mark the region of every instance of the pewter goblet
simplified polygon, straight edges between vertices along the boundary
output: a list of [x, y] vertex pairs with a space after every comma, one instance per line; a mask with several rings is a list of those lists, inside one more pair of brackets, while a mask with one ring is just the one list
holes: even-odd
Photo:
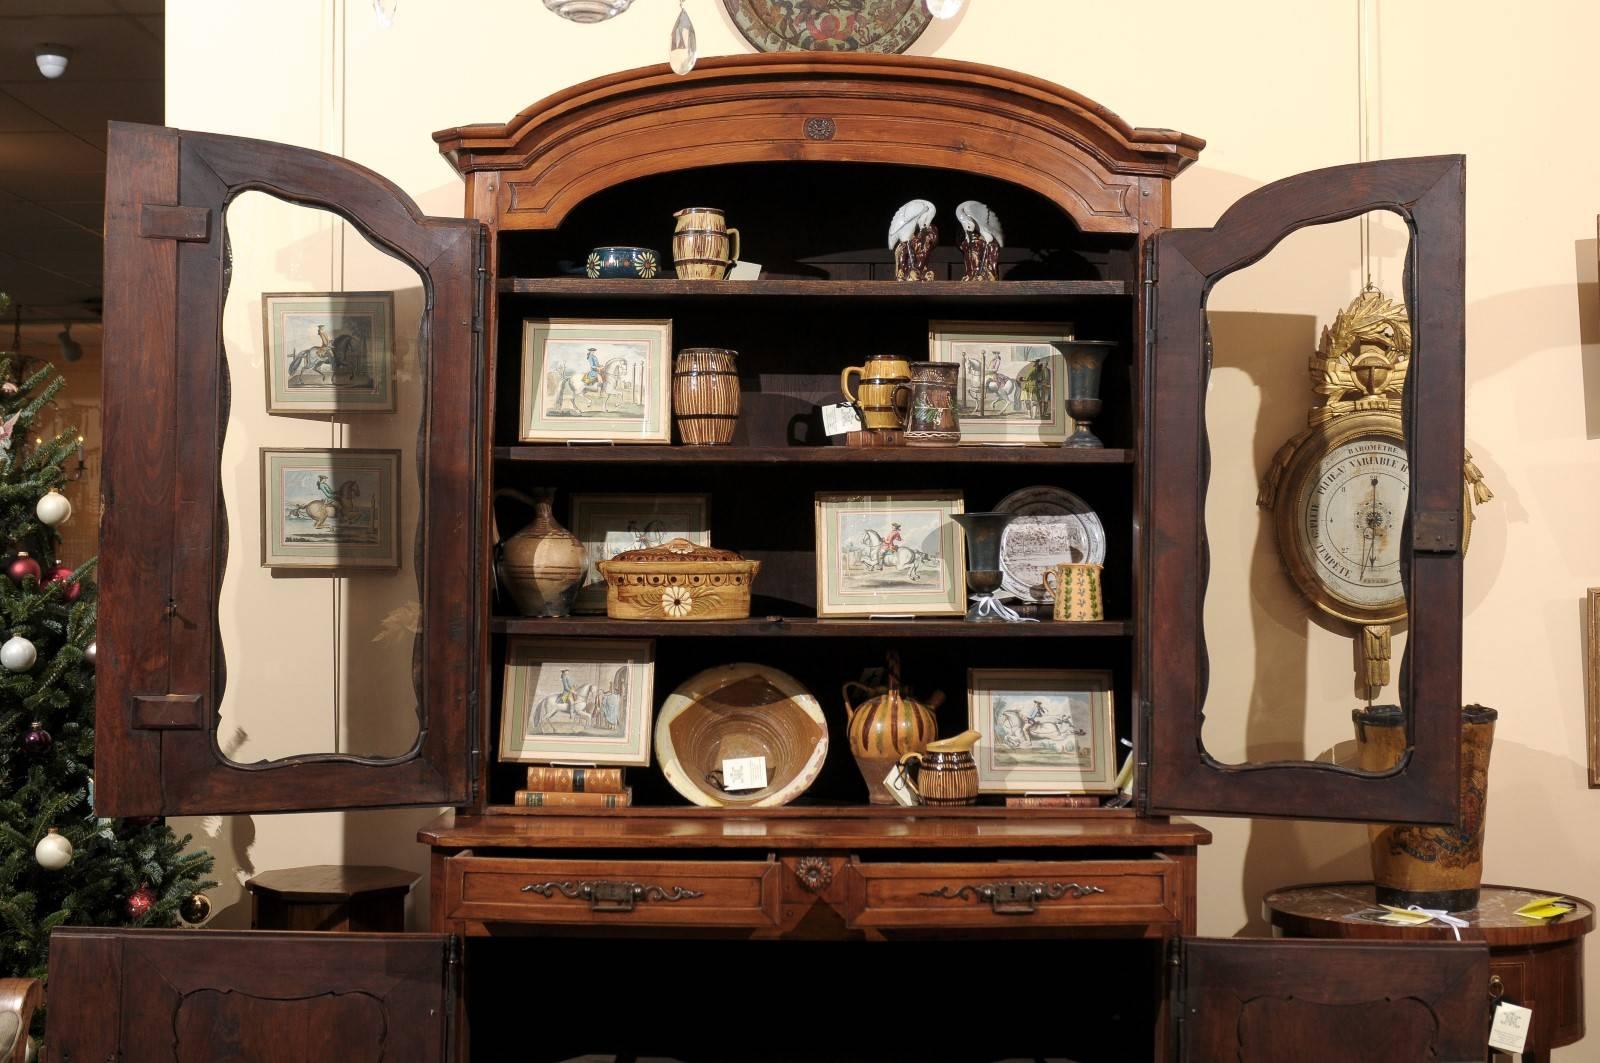
[[1068, 448], [1103, 448], [1104, 444], [1090, 429], [1091, 422], [1098, 418], [1103, 408], [1100, 392], [1103, 366], [1107, 356], [1116, 345], [1114, 341], [1059, 341], [1053, 344], [1063, 355], [1066, 366], [1066, 411], [1074, 419], [1075, 431], [1061, 445]]
[[[967, 553], [967, 586], [973, 593], [990, 599], [1001, 587], [1000, 553], [1004, 530], [1015, 517], [1014, 513], [1000, 512], [979, 512], [953, 515], [952, 519], [964, 529]], [[992, 607], [984, 609], [985, 601], [979, 601], [971, 604], [964, 619], [975, 622], [1002, 622], [1006, 619]]]

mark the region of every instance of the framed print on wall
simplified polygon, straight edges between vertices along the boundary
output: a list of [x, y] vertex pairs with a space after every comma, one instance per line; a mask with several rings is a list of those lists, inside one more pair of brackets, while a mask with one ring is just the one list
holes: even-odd
[[970, 669], [968, 675], [969, 727], [983, 735], [975, 748], [980, 792], [1106, 794], [1115, 792], [1117, 771], [1111, 672], [1100, 670], [1018, 669]]
[[400, 562], [399, 450], [307, 448], [261, 448], [262, 567], [280, 568], [330, 569], [399, 569]]
[[366, 292], [266, 293], [262, 295], [268, 412], [273, 414], [391, 412], [395, 410], [394, 292]]
[[607, 441], [622, 444], [669, 444], [671, 431], [670, 382], [672, 351], [671, 320], [525, 319], [523, 323], [523, 357], [518, 439], [525, 442]]
[[1073, 326], [1068, 323], [1011, 323], [935, 321], [929, 323], [929, 360], [960, 365], [958, 404], [962, 445], [1060, 445], [1071, 432], [1073, 427], [1066, 411], [1065, 361], [1062, 352], [1051, 344], [1073, 339]]
[[964, 512], [961, 492], [906, 491], [869, 494], [854, 492], [820, 492], [815, 497], [817, 586], [817, 615], [822, 618], [879, 615], [932, 616], [964, 615], [966, 610], [964, 539], [952, 516]]
[[604, 614], [606, 610], [606, 580], [599, 574], [598, 562], [611, 559], [623, 551], [661, 546], [679, 536], [701, 546], [710, 546], [710, 495], [700, 494], [573, 494], [567, 528], [584, 544], [589, 564], [584, 583], [573, 604], [574, 614]]
[[653, 698], [653, 640], [511, 637], [504, 674], [499, 755], [501, 761], [519, 763], [572, 763], [645, 767], [649, 763]]

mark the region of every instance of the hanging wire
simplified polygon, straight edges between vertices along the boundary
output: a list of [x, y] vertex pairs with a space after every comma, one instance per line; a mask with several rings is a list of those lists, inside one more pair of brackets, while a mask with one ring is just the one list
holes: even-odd
[[[1376, 0], [1356, 0], [1358, 59], [1357, 70], [1358, 124], [1358, 159], [1364, 163], [1372, 160], [1372, 125], [1370, 113], [1370, 89], [1372, 78], [1372, 56], [1373, 48], [1372, 25], [1368, 5]], [[1365, 290], [1374, 290], [1372, 267], [1372, 214], [1368, 212], [1362, 215], [1359, 230], [1361, 272], [1365, 279]]]

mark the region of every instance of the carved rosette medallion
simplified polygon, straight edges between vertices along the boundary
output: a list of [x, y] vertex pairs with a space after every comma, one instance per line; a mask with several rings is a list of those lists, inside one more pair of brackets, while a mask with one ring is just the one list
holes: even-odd
[[808, 856], [800, 859], [795, 866], [795, 873], [801, 885], [811, 893], [821, 893], [831, 885], [834, 875], [833, 863], [825, 857]]

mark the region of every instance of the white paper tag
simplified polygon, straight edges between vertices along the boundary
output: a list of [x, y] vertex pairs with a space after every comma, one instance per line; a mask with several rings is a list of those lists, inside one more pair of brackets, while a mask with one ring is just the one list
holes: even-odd
[[904, 770], [900, 764], [893, 765], [883, 781], [897, 804], [906, 807], [911, 807], [920, 803], [919, 797], [910, 787]]
[[846, 403], [822, 405], [821, 409], [825, 433], [831, 436], [844, 434], [848, 432], [862, 430], [863, 426], [859, 413], [853, 405]]
[[765, 788], [768, 784], [766, 758], [761, 756], [741, 758], [727, 758], [722, 761], [723, 789], [730, 792]]
[[761, 278], [762, 264], [741, 260], [734, 262], [727, 275], [727, 280], [755, 280]]
[[1523, 1052], [1526, 1039], [1531, 1022], [1531, 1009], [1501, 1001], [1495, 1005], [1488, 1044], [1491, 1048], [1519, 1054]]

